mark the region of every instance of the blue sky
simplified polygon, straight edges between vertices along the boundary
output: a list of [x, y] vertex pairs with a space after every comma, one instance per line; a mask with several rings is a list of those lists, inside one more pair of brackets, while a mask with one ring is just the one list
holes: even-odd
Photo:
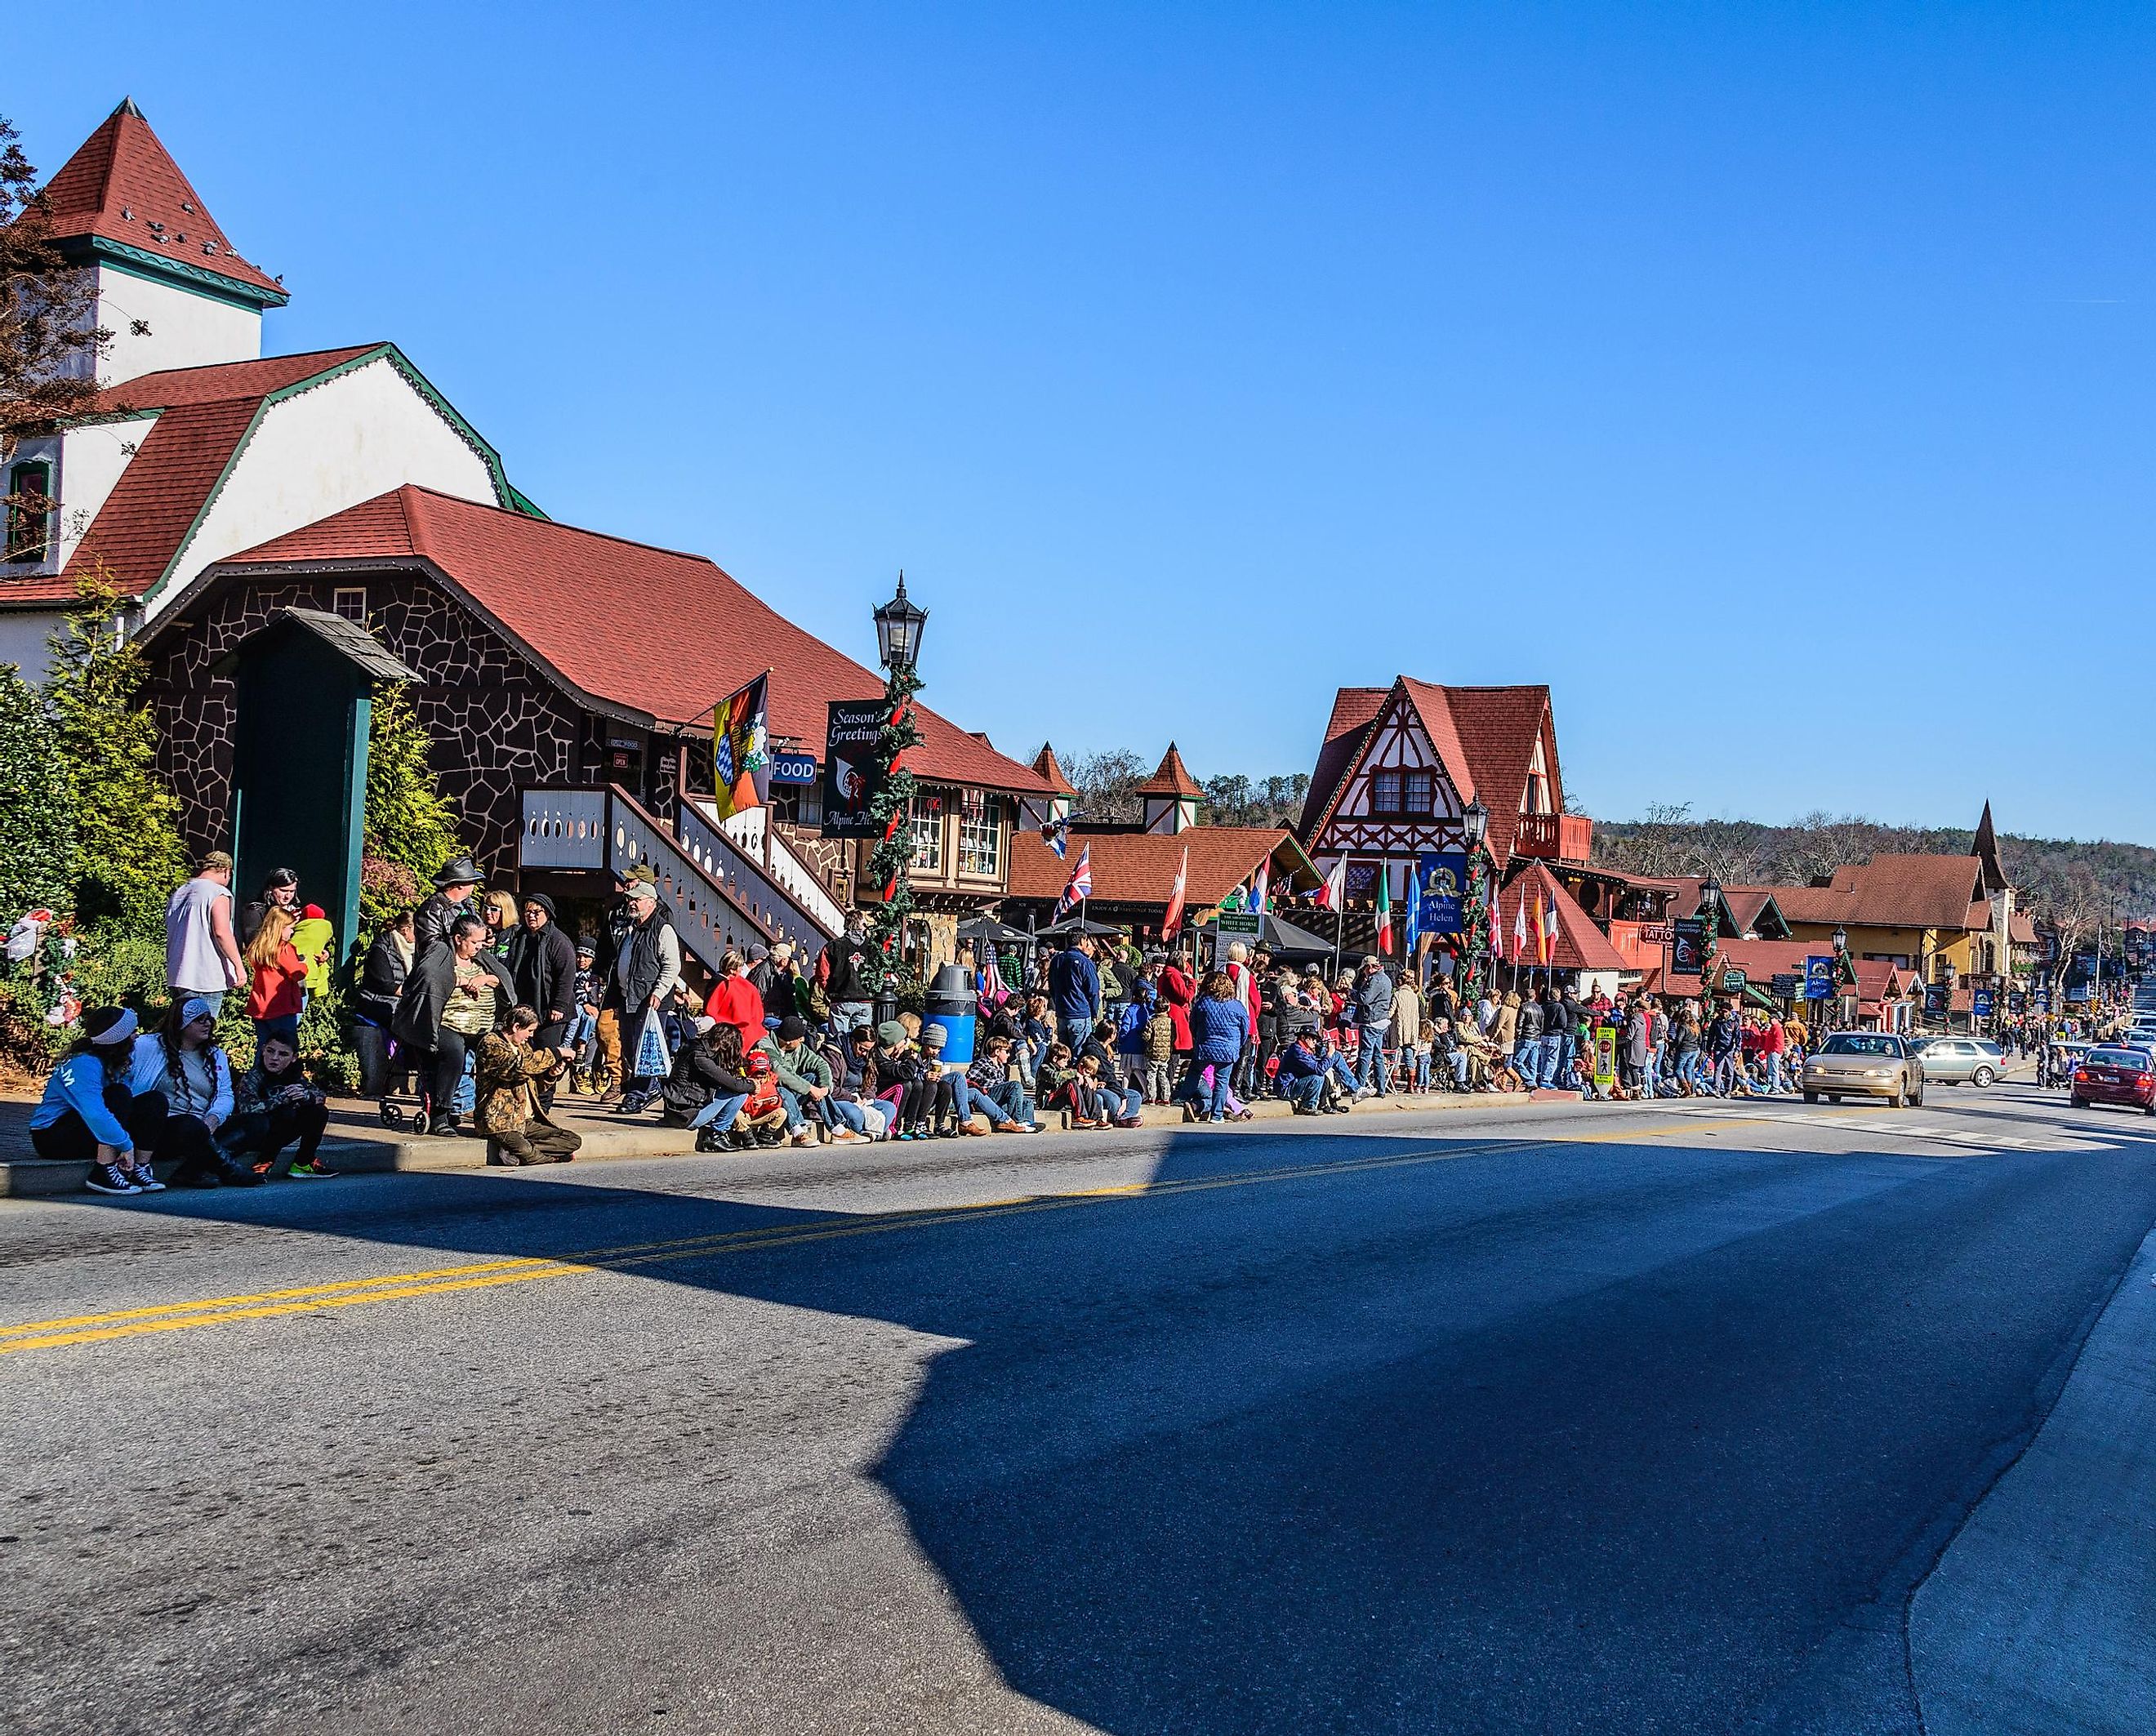
[[811, 629], [860, 655], [898, 566], [930, 610], [927, 699], [1011, 752], [1180, 744], [1197, 774], [1307, 769], [1337, 684], [1548, 681], [1569, 787], [1595, 813], [1622, 818], [1657, 800], [1774, 820], [1816, 808], [1965, 825], [1988, 795], [2006, 829], [2156, 840], [2156, 783], [2139, 742], [2151, 585], [2152, 10], [2145, 6], [914, 5], [458, 8], [250, 10], [100, 6], [92, 35], [3, 99], [40, 167], [53, 169], [124, 94], [134, 95], [235, 244], [293, 291], [268, 329], [273, 351], [392, 336], [504, 452], [513, 479], [557, 516], [709, 554]]

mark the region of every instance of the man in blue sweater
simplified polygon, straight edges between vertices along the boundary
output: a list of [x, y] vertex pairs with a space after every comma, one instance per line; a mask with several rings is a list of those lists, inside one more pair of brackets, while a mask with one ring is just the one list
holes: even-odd
[[1102, 1001], [1099, 974], [1092, 958], [1093, 942], [1091, 937], [1081, 933], [1050, 965], [1048, 974], [1049, 999], [1059, 1025], [1061, 1039], [1075, 1055], [1091, 1035], [1101, 1014]]

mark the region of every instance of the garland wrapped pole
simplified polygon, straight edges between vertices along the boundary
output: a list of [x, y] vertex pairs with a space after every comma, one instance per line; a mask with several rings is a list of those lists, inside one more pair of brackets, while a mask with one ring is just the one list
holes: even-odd
[[878, 758], [884, 773], [880, 791], [870, 804], [870, 817], [880, 824], [880, 835], [870, 854], [867, 872], [880, 895], [870, 913], [870, 932], [879, 961], [876, 1015], [880, 1021], [893, 1014], [903, 964], [906, 922], [913, 907], [908, 871], [915, 851], [911, 815], [917, 783], [906, 763], [906, 753], [921, 742], [912, 697], [922, 686], [916, 674], [920, 639], [927, 614], [910, 603], [901, 572], [896, 598], [875, 611], [880, 660], [887, 671], [885, 720], [878, 737]]

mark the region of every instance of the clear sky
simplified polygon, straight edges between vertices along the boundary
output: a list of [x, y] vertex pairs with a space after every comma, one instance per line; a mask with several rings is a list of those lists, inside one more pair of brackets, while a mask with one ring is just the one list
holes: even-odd
[[2154, 9], [2144, 5], [937, 5], [208, 8], [108, 5], [0, 98], [48, 171], [131, 93], [242, 251], [286, 277], [293, 302], [269, 321], [273, 351], [391, 337], [504, 452], [512, 478], [557, 517], [709, 554], [809, 628], [866, 659], [870, 612], [902, 564], [926, 607], [927, 700], [1012, 752], [1179, 744], [1199, 776], [1308, 768], [1337, 684], [1549, 682], [1568, 786], [1594, 812], [1623, 818], [1657, 800], [1779, 821], [1814, 807], [1966, 825], [1988, 794], [2005, 829], [2156, 840], [2146, 675], [2150, 636]]

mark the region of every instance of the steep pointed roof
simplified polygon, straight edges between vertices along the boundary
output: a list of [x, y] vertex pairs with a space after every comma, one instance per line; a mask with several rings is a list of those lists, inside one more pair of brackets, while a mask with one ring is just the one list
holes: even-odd
[[1985, 889], [1989, 891], [2002, 890], [2009, 885], [2000, 864], [1990, 804], [1986, 799], [1972, 846], [1972, 852], [1982, 865]]
[[1174, 743], [1171, 742], [1156, 772], [1147, 779], [1137, 786], [1135, 793], [1141, 796], [1203, 797], [1203, 788], [1188, 771]]
[[1075, 795], [1076, 792], [1064, 773], [1050, 744], [1045, 742], [1041, 749], [1032, 763], [1032, 768], [1060, 794]]
[[160, 263], [177, 275], [201, 281], [261, 306], [283, 305], [289, 298], [275, 280], [239, 254], [131, 99], [124, 100], [62, 167], [44, 189], [56, 241], [87, 244], [87, 251], [113, 251], [136, 264]]

